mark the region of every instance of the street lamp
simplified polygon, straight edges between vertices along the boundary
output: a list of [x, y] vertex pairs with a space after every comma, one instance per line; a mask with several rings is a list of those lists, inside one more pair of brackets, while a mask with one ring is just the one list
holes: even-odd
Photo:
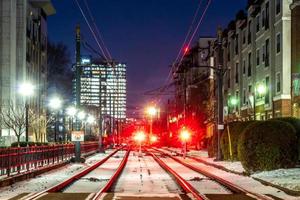
[[52, 97], [49, 102], [49, 107], [55, 111], [56, 111], [55, 121], [54, 136], [54, 141], [57, 142], [57, 125], [58, 117], [59, 109], [61, 108], [62, 104], [62, 100], [58, 97]]
[[74, 118], [77, 112], [77, 111], [76, 107], [72, 106], [69, 106], [66, 111], [66, 112], [69, 117], [69, 125], [72, 132], [74, 128], [73, 125]]
[[142, 143], [145, 139], [146, 137], [144, 132], [142, 131], [140, 131], [136, 133], [134, 137], [134, 140], [139, 143], [139, 152], [138, 156], [141, 157], [142, 155], [142, 151], [141, 149]]
[[[146, 113], [149, 115], [150, 119], [150, 131], [149, 135], [150, 139], [151, 139], [153, 132], [153, 117], [155, 117], [157, 115], [158, 111], [158, 109], [157, 108], [153, 106], [149, 106], [146, 110]], [[151, 140], [150, 141], [151, 143]]]
[[183, 146], [183, 156], [184, 160], [186, 158], [187, 150], [187, 143], [190, 139], [191, 133], [185, 128], [183, 128], [180, 133], [180, 138], [184, 145]]
[[258, 84], [254, 89], [253, 102], [253, 106], [254, 120], [256, 120], [256, 98], [257, 94], [261, 96], [265, 94], [267, 89], [265, 85], [263, 84]]
[[24, 82], [19, 86], [18, 91], [21, 95], [25, 97], [25, 121], [26, 125], [25, 130], [25, 139], [28, 144], [29, 126], [29, 109], [28, 98], [34, 94], [35, 86], [29, 82]]

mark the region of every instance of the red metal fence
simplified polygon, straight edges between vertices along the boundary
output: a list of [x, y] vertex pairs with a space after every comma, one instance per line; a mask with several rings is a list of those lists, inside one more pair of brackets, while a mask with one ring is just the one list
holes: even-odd
[[[70, 159], [74, 156], [75, 149], [74, 144], [59, 144], [61, 145], [43, 146], [20, 147], [12, 148], [6, 148], [0, 149], [0, 176], [16, 174], [36, 169], [47, 165], [51, 165], [60, 163], [66, 161]], [[98, 142], [90, 142], [88, 143], [81, 143], [81, 151], [82, 155], [91, 153], [98, 149]]]

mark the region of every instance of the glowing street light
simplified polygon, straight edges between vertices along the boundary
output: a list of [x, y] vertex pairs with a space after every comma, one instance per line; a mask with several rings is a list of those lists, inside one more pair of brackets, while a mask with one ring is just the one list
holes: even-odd
[[153, 127], [153, 116], [154, 118], [157, 114], [158, 113], [158, 109], [157, 108], [153, 106], [149, 106], [146, 110], [147, 113], [150, 117], [150, 131], [149, 135], [150, 139], [150, 143], [151, 143], [151, 139], [153, 130], [152, 131]]
[[153, 116], [157, 115], [158, 111], [156, 107], [152, 106], [151, 106], [149, 107], [148, 107], [146, 111], [147, 113], [150, 117], [155, 117]]
[[28, 82], [24, 82], [19, 86], [18, 91], [21, 95], [25, 97], [25, 120], [26, 124], [25, 129], [25, 138], [26, 142], [28, 142], [29, 132], [29, 110], [28, 97], [33, 96], [34, 94], [35, 87], [32, 83]]
[[73, 106], [69, 106], [71, 107], [68, 107], [66, 111], [67, 111], [67, 115], [71, 117], [74, 117], [76, 115], [77, 111], [75, 107]]
[[186, 128], [183, 128], [180, 132], [180, 138], [182, 141], [184, 145], [183, 146], [183, 156], [184, 160], [186, 158], [187, 150], [187, 142], [190, 140], [191, 134]]
[[95, 123], [95, 117], [91, 115], [90, 114], [87, 118], [87, 122], [88, 124], [92, 124]]
[[257, 91], [259, 95], [264, 95], [266, 92], [266, 86], [262, 84], [259, 84], [257, 87]]
[[84, 111], [80, 111], [77, 115], [77, 117], [81, 120], [82, 120], [86, 117], [86, 113]]
[[230, 98], [229, 102], [231, 106], [236, 106], [238, 103], [238, 99], [237, 98], [233, 96], [233, 97]]
[[50, 108], [54, 109], [52, 110], [57, 110], [61, 108], [62, 104], [62, 100], [58, 97], [54, 97], [50, 99], [49, 104]]
[[133, 139], [137, 142], [139, 143], [139, 157], [143, 156], [142, 155], [142, 151], [141, 149], [142, 143], [146, 138], [146, 136], [144, 132], [142, 131], [140, 131], [135, 134]]
[[28, 82], [25, 82], [23, 83], [19, 86], [18, 91], [21, 95], [26, 97], [28, 96], [32, 96], [34, 93], [35, 87], [32, 83]]
[[158, 138], [156, 137], [158, 136], [152, 135], [150, 138], [151, 143], [153, 143], [157, 142]]

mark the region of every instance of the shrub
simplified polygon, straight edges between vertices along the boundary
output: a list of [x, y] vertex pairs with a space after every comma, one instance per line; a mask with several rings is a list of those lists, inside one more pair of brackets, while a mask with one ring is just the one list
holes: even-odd
[[272, 120], [268, 121], [262, 121], [253, 123], [246, 128], [241, 135], [239, 139], [238, 148], [238, 155], [241, 162], [246, 171], [251, 173], [252, 172], [264, 170], [271, 170], [275, 169], [284, 168], [294, 167], [297, 161], [297, 146], [295, 129], [288, 123], [276, 120]]
[[275, 118], [270, 120], [277, 120], [286, 122], [293, 126], [296, 131], [298, 142], [298, 160], [300, 160], [300, 119], [293, 117], [283, 117], [279, 118]]
[[[28, 142], [28, 146], [37, 146], [48, 145], [48, 143], [34, 142]], [[19, 143], [19, 147], [27, 147], [27, 142], [22, 141], [22, 142]], [[11, 144], [11, 147], [18, 147], [18, 142], [15, 142]]]
[[[221, 137], [221, 145], [222, 155], [224, 160], [239, 160], [238, 157], [238, 150], [237, 152], [238, 141], [241, 134], [247, 126], [253, 123], [255, 121], [246, 121], [244, 122], [233, 122], [229, 123], [226, 125]], [[230, 152], [229, 139], [228, 134], [228, 130], [230, 134], [231, 143], [232, 157], [231, 159]]]

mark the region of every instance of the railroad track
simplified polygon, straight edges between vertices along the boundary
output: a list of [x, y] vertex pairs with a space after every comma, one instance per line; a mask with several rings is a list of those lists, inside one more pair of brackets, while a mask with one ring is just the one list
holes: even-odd
[[[55, 195], [56, 197], [57, 195], [57, 199], [68, 199], [73, 196], [75, 197], [77, 193], [70, 194], [62, 198], [61, 196], [63, 191], [74, 184], [83, 177], [95, 170], [105, 163], [112, 157], [116, 154], [121, 150], [124, 148], [121, 148], [117, 149], [100, 161], [87, 168], [71, 177], [60, 183], [52, 187], [40, 192], [36, 193], [32, 193], [20, 199], [25, 200], [47, 199], [56, 199]], [[122, 160], [117, 168], [113, 174], [103, 187], [96, 193], [91, 193], [80, 199], [96, 200], [101, 199], [104, 193], [108, 192], [112, 186], [113, 184], [118, 178], [120, 174], [124, 168], [128, 159], [129, 154], [131, 149], [127, 149], [127, 150]], [[49, 197], [47, 196], [50, 195]]]
[[163, 168], [170, 174], [171, 174], [186, 193], [192, 194], [194, 198], [199, 200], [203, 200], [214, 199], [207, 195], [203, 194], [193, 186], [173, 169], [171, 168], [169, 163], [164, 162], [160, 157], [164, 157], [169, 158], [173, 160], [177, 163], [199, 174], [208, 178], [218, 184], [222, 187], [227, 189], [232, 195], [232, 199], [248, 199], [273, 200], [270, 197], [260, 194], [249, 191], [241, 187], [211, 173], [203, 170], [195, 166], [183, 161], [172, 155], [158, 149], [154, 148], [147, 152], [159, 163], [159, 165]]

